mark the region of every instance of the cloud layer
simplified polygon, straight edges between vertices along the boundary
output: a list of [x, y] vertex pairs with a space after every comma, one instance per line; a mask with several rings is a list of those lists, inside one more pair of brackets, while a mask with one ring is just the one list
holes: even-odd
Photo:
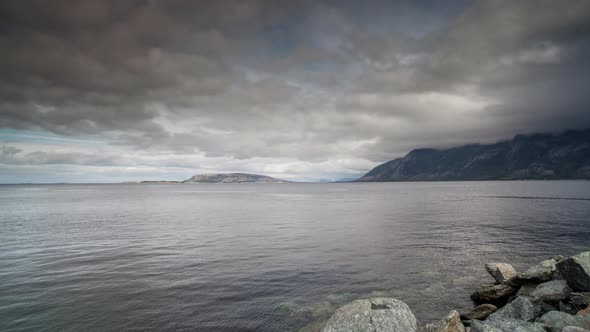
[[0, 4], [0, 134], [0, 164], [3, 170], [0, 182], [94, 180], [103, 181], [145, 178], [180, 179], [198, 172], [247, 171], [298, 180], [352, 178], [383, 162], [418, 147], [441, 147], [455, 144], [493, 141], [521, 133], [590, 126], [590, 94], [590, 3], [586, 1], [465, 1], [457, 2], [373, 1], [358, 3], [339, 1], [193, 1], [181, 0], [159, 1], [24, 1], [7, 1]]

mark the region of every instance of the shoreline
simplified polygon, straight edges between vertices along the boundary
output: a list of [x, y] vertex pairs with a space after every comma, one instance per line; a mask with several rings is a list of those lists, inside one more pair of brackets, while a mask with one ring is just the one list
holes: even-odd
[[486, 263], [484, 267], [494, 282], [482, 284], [471, 296], [474, 306], [471, 310], [463, 311], [453, 310], [439, 321], [423, 324], [417, 321], [409, 306], [400, 300], [386, 297], [375, 297], [353, 301], [337, 309], [321, 328], [304, 328], [299, 331], [346, 332], [381, 331], [418, 332], [590, 332], [590, 250], [570, 257], [554, 256], [531, 267], [525, 271], [519, 272], [509, 263], [501, 262]]

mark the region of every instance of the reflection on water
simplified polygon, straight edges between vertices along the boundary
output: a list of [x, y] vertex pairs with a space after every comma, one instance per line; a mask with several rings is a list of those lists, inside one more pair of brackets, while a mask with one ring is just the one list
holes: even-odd
[[470, 307], [469, 295], [479, 283], [490, 280], [482, 266], [489, 260], [511, 261], [520, 269], [552, 254], [573, 254], [590, 245], [590, 182], [579, 181], [549, 182], [515, 182], [380, 183], [209, 185], [88, 185], [0, 186], [0, 331], [32, 330], [41, 331], [195, 330], [224, 331], [314, 331], [339, 306], [354, 299], [375, 295], [395, 297], [407, 302], [420, 320], [436, 320], [452, 309]]

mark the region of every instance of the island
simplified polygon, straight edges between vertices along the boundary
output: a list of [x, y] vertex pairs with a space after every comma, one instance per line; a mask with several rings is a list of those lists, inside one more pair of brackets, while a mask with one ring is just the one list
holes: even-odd
[[201, 174], [195, 175], [188, 179], [181, 182], [184, 183], [289, 183], [289, 181], [282, 180], [267, 176], [263, 175], [256, 174], [242, 173], [218, 173], [216, 174]]

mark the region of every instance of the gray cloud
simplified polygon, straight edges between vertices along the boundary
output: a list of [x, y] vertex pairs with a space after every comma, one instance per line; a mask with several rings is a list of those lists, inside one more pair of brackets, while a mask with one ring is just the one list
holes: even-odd
[[[362, 5], [339, 1], [215, 1], [69, 1], [10, 1], [0, 4], [0, 128], [49, 132], [59, 136], [88, 137], [105, 142], [101, 157], [69, 147], [49, 145], [3, 147], [1, 163], [17, 165], [41, 165], [60, 161], [71, 165], [104, 166], [130, 165], [130, 160], [121, 160], [120, 153], [132, 155], [140, 166], [165, 167], [180, 164], [194, 169], [249, 170], [265, 168], [255, 160], [265, 160], [270, 168], [281, 171], [276, 174], [310, 179], [362, 172], [367, 168], [418, 147], [494, 141], [522, 132], [553, 131], [590, 125], [586, 88], [590, 82], [590, 4], [586, 1], [554, 2], [484, 1], [428, 4], [420, 7], [413, 1], [372, 1]], [[155, 161], [145, 157], [155, 155], [166, 155]], [[199, 155], [199, 161], [178, 161]], [[327, 166], [323, 174], [316, 170]]]

